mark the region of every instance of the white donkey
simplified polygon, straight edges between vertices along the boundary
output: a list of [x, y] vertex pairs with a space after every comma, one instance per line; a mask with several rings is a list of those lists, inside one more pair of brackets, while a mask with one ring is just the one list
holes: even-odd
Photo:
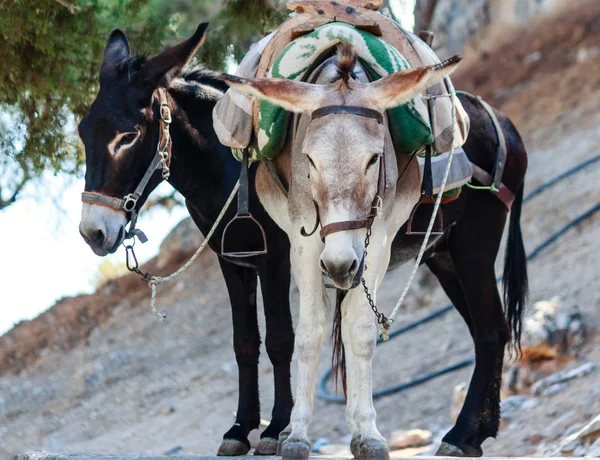
[[[319, 355], [326, 336], [329, 304], [321, 272], [327, 274], [338, 289], [347, 291], [341, 306], [341, 335], [344, 346], [347, 375], [347, 422], [354, 439], [351, 445], [354, 456], [364, 459], [384, 459], [389, 457], [386, 441], [376, 427], [376, 415], [372, 400], [372, 363], [377, 337], [377, 321], [363, 289], [352, 289], [363, 280], [373, 299], [389, 264], [391, 243], [419, 198], [421, 180], [417, 162], [409, 162], [410, 155], [395, 153], [387, 125], [385, 110], [404, 104], [455, 70], [460, 58], [456, 57], [438, 65], [397, 72], [374, 82], [369, 82], [350, 45], [340, 45], [337, 55], [323, 64], [314, 80], [316, 84], [269, 78], [244, 79], [227, 75], [222, 76], [236, 91], [276, 104], [301, 116], [284, 149], [271, 164], [283, 183], [289, 185], [288, 199], [261, 164], [256, 179], [257, 192], [266, 210], [290, 238], [292, 270], [300, 292], [300, 309], [296, 335], [295, 352], [298, 362], [298, 381], [291, 421], [291, 432], [280, 449], [284, 459], [306, 459], [311, 451], [307, 431], [311, 421]], [[308, 234], [305, 229], [317, 228], [315, 220], [323, 226], [319, 234]], [[365, 243], [367, 231], [372, 232], [367, 253]]]

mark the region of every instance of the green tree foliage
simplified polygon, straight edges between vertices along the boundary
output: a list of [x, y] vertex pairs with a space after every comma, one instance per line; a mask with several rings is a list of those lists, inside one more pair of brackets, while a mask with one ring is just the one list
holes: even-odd
[[211, 20], [207, 41], [198, 54], [199, 61], [214, 69], [224, 69], [228, 59], [240, 60], [247, 48], [288, 17], [282, 0], [0, 0], [0, 209], [14, 202], [23, 186], [31, 179], [46, 171], [57, 173], [75, 173], [81, 171], [83, 153], [75, 132], [76, 124], [86, 112], [97, 91], [97, 75], [106, 39], [112, 29], [121, 28], [126, 32], [136, 53], [155, 53], [164, 45], [173, 44], [192, 33], [200, 22]]
[[126, 30], [140, 51], [155, 51], [169, 33], [169, 19], [154, 13], [147, 0], [86, 0], [72, 4], [62, 0], [0, 0], [0, 209], [12, 203], [25, 183], [45, 171], [74, 173], [82, 165], [83, 155], [74, 132], [77, 121], [84, 115], [97, 90], [97, 75], [106, 38], [111, 30], [117, 26]]

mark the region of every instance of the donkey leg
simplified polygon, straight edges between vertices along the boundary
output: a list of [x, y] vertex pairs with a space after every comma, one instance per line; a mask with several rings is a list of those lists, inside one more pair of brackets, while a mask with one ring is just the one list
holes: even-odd
[[260, 348], [260, 338], [257, 319], [256, 292], [257, 286], [257, 274], [255, 269], [237, 266], [223, 259], [219, 260], [229, 293], [232, 309], [234, 350], [239, 372], [239, 395], [236, 421], [229, 431], [225, 433], [217, 455], [226, 456], [245, 455], [250, 449], [248, 438], [249, 431], [258, 428], [260, 421], [260, 407], [258, 385], [258, 363]]
[[[342, 335], [345, 346], [346, 365], [348, 377], [348, 398], [347, 415], [348, 425], [355, 445], [353, 455], [365, 460], [369, 459], [388, 459], [389, 455], [386, 441], [376, 427], [376, 415], [372, 399], [372, 361], [376, 345], [377, 327], [373, 313], [366, 301], [364, 291], [356, 289], [348, 294], [343, 310], [342, 319]], [[374, 298], [374, 283], [370, 283], [371, 291]]]
[[[506, 215], [503, 209], [496, 212], [487, 211], [484, 219], [476, 217], [466, 218], [458, 224], [451, 234], [449, 249], [458, 279], [462, 285], [472, 326], [472, 333], [475, 346], [475, 367], [463, 407], [455, 425], [443, 439], [438, 455], [469, 456], [482, 456], [481, 445], [486, 438], [496, 436], [498, 430], [500, 417], [500, 390], [504, 348], [509, 338], [509, 328], [504, 314], [495, 276], [494, 263], [503, 231]], [[486, 209], [493, 210], [497, 203], [491, 202]], [[471, 217], [479, 214], [470, 213]], [[490, 195], [490, 201], [495, 199]]]
[[289, 268], [290, 264], [289, 260], [290, 254], [287, 236], [283, 235], [286, 244], [271, 249], [258, 266], [263, 296], [266, 325], [266, 335], [265, 344], [267, 352], [274, 369], [274, 382], [275, 398], [271, 421], [269, 425], [261, 435], [261, 441], [254, 451], [254, 455], [276, 455], [280, 433], [288, 426], [293, 405], [290, 377], [290, 369], [294, 343], [294, 334], [289, 301], [290, 272]]
[[[376, 427], [376, 413], [373, 405], [372, 392], [372, 362], [375, 350], [378, 326], [363, 289], [359, 287], [348, 292], [342, 306], [342, 337], [346, 352], [346, 364], [348, 379], [347, 422], [352, 434], [351, 450], [354, 456], [364, 460], [372, 460], [389, 459], [387, 442]], [[366, 263], [368, 268], [363, 275], [373, 299], [376, 303], [376, 293], [379, 281], [385, 273], [389, 262], [391, 240], [382, 246], [369, 247]], [[376, 224], [373, 227], [373, 241], [385, 240], [383, 228]]]
[[289, 436], [284, 442], [281, 449], [283, 459], [308, 459], [311, 447], [307, 432], [312, 416], [314, 395], [317, 375], [319, 357], [326, 335], [327, 327], [326, 308], [328, 300], [323, 284], [318, 262], [321, 249], [318, 238], [304, 238], [303, 242], [298, 235], [292, 242], [292, 268], [300, 293], [300, 299], [299, 320], [296, 333], [295, 346], [295, 351], [298, 362], [298, 381], [296, 389], [296, 397], [291, 416], [291, 432]]

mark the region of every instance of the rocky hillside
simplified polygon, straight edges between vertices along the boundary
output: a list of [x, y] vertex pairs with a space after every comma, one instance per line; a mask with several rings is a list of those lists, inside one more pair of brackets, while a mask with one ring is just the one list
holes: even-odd
[[[88, 452], [194, 453], [213, 454], [232, 421], [237, 399], [237, 377], [228, 300], [215, 255], [207, 252], [180, 279], [159, 288], [159, 307], [168, 313], [168, 322], [159, 324], [149, 309], [149, 289], [132, 275], [108, 282], [93, 295], [64, 299], [35, 320], [19, 324], [0, 339], [0, 458], [28, 449]], [[600, 432], [600, 386], [596, 366], [600, 365], [600, 292], [597, 287], [600, 246], [600, 216], [596, 215], [579, 225], [529, 264], [531, 294], [527, 314], [526, 351], [521, 361], [506, 363], [502, 426], [498, 438], [484, 443], [485, 455], [555, 455], [598, 455]], [[486, 58], [467, 54], [466, 63], [455, 78], [457, 86], [480, 94], [510, 115], [523, 135], [530, 154], [527, 191], [600, 152], [599, 110], [600, 40], [600, 2], [583, 0], [570, 9], [515, 30], [486, 50]], [[450, 426], [473, 369], [468, 367], [414, 388], [376, 401], [379, 429], [398, 447], [421, 445], [402, 451], [403, 455], [432, 451]], [[374, 376], [376, 389], [398, 383], [472, 356], [472, 342], [460, 316], [452, 312], [381, 347], [376, 354]], [[597, 202], [600, 165], [596, 164], [525, 204], [521, 222], [528, 251], [561, 226]], [[343, 407], [316, 399], [311, 436], [314, 442], [321, 438], [321, 452], [338, 452], [349, 442]], [[448, 302], [433, 276], [423, 268], [397, 319], [399, 325], [424, 316]], [[163, 253], [145, 268], [165, 274], [176, 268], [199, 240], [185, 223], [163, 247]], [[380, 306], [392, 306], [403, 287], [409, 268], [403, 267], [388, 274], [377, 298]], [[263, 419], [269, 419], [273, 396], [272, 369], [264, 352], [260, 367]], [[328, 369], [330, 349], [327, 345], [320, 362], [320, 375]], [[296, 318], [299, 292], [293, 286], [290, 293]], [[416, 428], [419, 433], [393, 433]]]
[[464, 52], [484, 51], [491, 46], [495, 39], [520, 26], [530, 23], [539, 17], [573, 3], [568, 0], [417, 0], [415, 10], [417, 28], [428, 20], [428, 8], [435, 5], [430, 21], [429, 29], [435, 31], [436, 36], [434, 46], [441, 56], [445, 57]]

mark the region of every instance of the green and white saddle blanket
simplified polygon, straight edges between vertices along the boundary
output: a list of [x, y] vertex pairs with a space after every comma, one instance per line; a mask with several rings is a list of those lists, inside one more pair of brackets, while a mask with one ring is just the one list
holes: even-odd
[[[352, 44], [361, 62], [374, 80], [384, 76], [411, 67], [397, 49], [375, 36], [346, 23], [334, 22], [322, 26], [290, 42], [273, 62], [267, 76], [303, 80], [318, 61], [334, 53], [338, 43], [347, 42]], [[216, 106], [213, 113], [214, 128], [221, 142], [233, 149], [235, 155], [240, 159], [242, 150], [248, 148], [253, 159], [273, 158], [279, 153], [285, 142], [290, 115], [286, 110], [261, 100], [258, 123], [258, 131], [254, 137], [252, 114], [252, 100], [230, 88]], [[431, 116], [423, 97], [419, 96], [408, 103], [388, 111], [390, 129], [396, 149], [409, 153], [422, 150], [426, 145], [433, 145], [436, 152], [436, 144], [461, 146], [466, 135], [458, 136], [458, 140], [451, 138], [448, 144], [448, 101], [440, 101], [446, 103], [441, 118], [445, 123], [438, 138], [432, 128], [439, 117]], [[243, 60], [237, 72], [242, 77], [254, 77], [263, 51], [275, 34], [271, 34], [252, 47]], [[416, 50], [420, 46], [429, 48], [414, 35], [406, 33]], [[427, 60], [439, 61], [430, 49]], [[457, 100], [457, 112], [465, 113]], [[458, 129], [464, 133], [464, 125]], [[468, 118], [464, 115], [460, 119]]]

